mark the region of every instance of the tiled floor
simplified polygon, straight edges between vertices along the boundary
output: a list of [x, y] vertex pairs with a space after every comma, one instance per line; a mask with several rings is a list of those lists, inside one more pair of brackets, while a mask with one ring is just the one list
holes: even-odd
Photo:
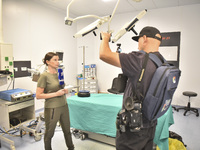
[[[187, 146], [187, 150], [200, 150], [200, 146], [199, 144], [200, 138], [199, 133], [200, 135], [200, 117], [196, 117], [196, 115], [190, 112], [185, 116], [183, 116], [184, 111], [180, 110], [179, 112], [174, 111], [174, 120], [175, 124], [173, 124], [170, 128], [170, 130], [175, 132], [182, 136], [183, 140], [183, 141]], [[7, 135], [4, 137], [8, 137], [15, 142], [15, 146], [16, 150], [44, 150], [43, 139], [43, 135], [41, 140], [36, 142], [34, 139], [34, 137], [30, 136], [28, 134], [22, 137], [12, 137]], [[113, 146], [98, 142], [93, 140], [87, 139], [83, 140], [77, 139], [73, 136], [72, 135], [75, 148], [75, 150], [115, 150], [115, 147]], [[57, 126], [55, 133], [52, 144], [53, 150], [67, 150], [64, 140], [63, 134], [61, 128]], [[2, 141], [0, 150], [8, 150], [10, 149], [9, 145], [3, 142]], [[19, 136], [19, 133], [15, 133], [18, 134]]]

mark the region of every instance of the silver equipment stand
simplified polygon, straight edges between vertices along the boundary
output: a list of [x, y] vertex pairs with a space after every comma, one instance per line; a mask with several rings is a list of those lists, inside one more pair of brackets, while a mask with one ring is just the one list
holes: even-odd
[[16, 150], [14, 145], [14, 141], [11, 140], [2, 136], [1, 134], [0, 137], [0, 149], [1, 147], [1, 141], [2, 141], [9, 144], [10, 145], [10, 149], [12, 150]]
[[[35, 109], [34, 104], [35, 106], [34, 98], [29, 100], [16, 102], [11, 102], [3, 100], [0, 99], [0, 111], [1, 109], [0, 118], [0, 126], [6, 128], [9, 132], [11, 129], [15, 129], [19, 128], [21, 137], [22, 137], [22, 130], [27, 131], [33, 134], [34, 136], [35, 141], [37, 141], [41, 140], [41, 137], [43, 133], [40, 133], [42, 125], [43, 125], [44, 121], [40, 118], [43, 118], [40, 116], [36, 129], [32, 129], [28, 127], [27, 128], [27, 124], [35, 119]], [[19, 114], [24, 114], [21, 116], [26, 116], [27, 120], [15, 126], [11, 127], [10, 122], [10, 118], [15, 117], [16, 114], [16, 117], [21, 117], [17, 115]], [[11, 150], [16, 150], [15, 148], [14, 141], [11, 140], [5, 137], [2, 136], [5, 134], [1, 134], [3, 135], [0, 135], [0, 149], [1, 147], [1, 141], [2, 141], [9, 144]]]

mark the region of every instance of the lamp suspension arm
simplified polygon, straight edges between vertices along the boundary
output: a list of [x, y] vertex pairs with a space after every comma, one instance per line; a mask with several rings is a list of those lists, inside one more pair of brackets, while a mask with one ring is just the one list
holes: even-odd
[[116, 4], [110, 19], [108, 23], [108, 32], [110, 32], [110, 24], [113, 17], [119, 4], [120, 0], [118, 0], [118, 2]]
[[68, 4], [66, 14], [67, 14], [67, 18], [69, 18], [69, 8], [74, 1], [75, 0], [73, 0]]
[[103, 20], [105, 19], [96, 15], [86, 15], [77, 17], [73, 19], [71, 18], [69, 18], [69, 9], [71, 5], [74, 1], [75, 0], [73, 0], [68, 4], [66, 12], [66, 17], [64, 18], [71, 20], [73, 22], [74, 22], [80, 19], [90, 18], [94, 18], [102, 20]]
[[98, 16], [94, 15], [84, 15], [86, 16], [75, 17], [77, 18], [73, 19], [73, 21], [76, 21], [80, 19], [89, 18], [93, 18], [91, 17], [102, 20], [102, 18]]

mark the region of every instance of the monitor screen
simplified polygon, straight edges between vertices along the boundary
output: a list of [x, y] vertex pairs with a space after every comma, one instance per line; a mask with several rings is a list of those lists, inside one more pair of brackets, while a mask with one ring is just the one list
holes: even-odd
[[56, 52], [56, 53], [59, 57], [59, 61], [63, 61], [63, 52]]

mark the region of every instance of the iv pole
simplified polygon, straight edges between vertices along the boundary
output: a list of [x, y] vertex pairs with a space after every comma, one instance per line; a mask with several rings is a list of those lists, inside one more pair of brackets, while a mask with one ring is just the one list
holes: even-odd
[[83, 90], [85, 90], [85, 46], [83, 46]]
[[85, 90], [85, 46], [83, 46], [83, 90], [80, 90], [78, 93], [78, 97], [90, 97], [90, 91]]

